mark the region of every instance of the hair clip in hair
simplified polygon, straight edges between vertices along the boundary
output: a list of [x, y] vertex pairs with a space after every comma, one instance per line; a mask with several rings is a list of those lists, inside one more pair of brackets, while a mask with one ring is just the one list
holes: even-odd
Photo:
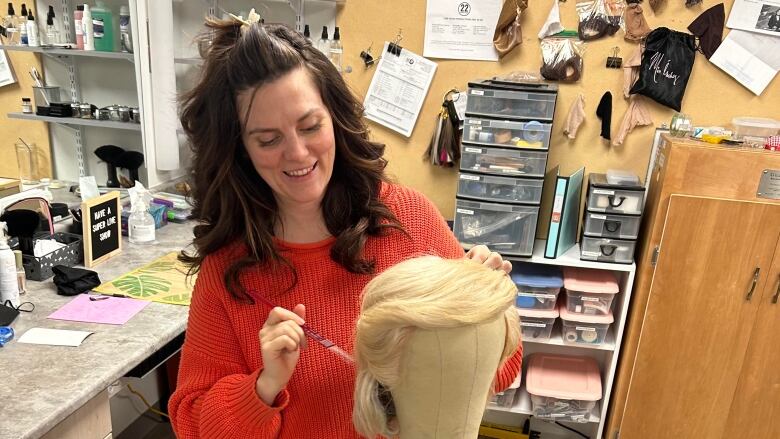
[[242, 28], [251, 26], [251, 24], [259, 23], [263, 22], [261, 16], [256, 12], [255, 8], [252, 8], [247, 16], [246, 20], [239, 16], [229, 13], [230, 17], [242, 23]]

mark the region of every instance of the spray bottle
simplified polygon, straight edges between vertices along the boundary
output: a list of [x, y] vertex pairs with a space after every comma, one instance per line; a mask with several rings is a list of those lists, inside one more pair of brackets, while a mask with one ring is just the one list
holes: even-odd
[[119, 19], [120, 33], [120, 44], [122, 52], [128, 52], [132, 54], [133, 50], [131, 34], [131, 17], [127, 6], [121, 6], [120, 9]]
[[128, 235], [130, 243], [139, 244], [153, 244], [155, 241], [155, 222], [153, 216], [149, 213], [150, 205], [153, 197], [150, 193], [140, 182], [136, 181], [133, 188], [128, 189], [131, 201], [131, 213], [128, 219]]
[[94, 34], [93, 19], [90, 8], [88, 4], [84, 4], [84, 10], [82, 14], [82, 26], [83, 50], [88, 51], [94, 51], [95, 47]]
[[0, 303], [5, 304], [8, 300], [14, 308], [18, 307], [20, 304], [18, 283], [17, 278], [15, 256], [8, 244], [8, 238], [6, 234], [7, 228], [5, 222], [0, 222]]

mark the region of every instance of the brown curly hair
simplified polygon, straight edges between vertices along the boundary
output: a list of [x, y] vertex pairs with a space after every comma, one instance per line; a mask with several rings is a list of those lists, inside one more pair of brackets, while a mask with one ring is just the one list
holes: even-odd
[[189, 175], [193, 183], [192, 200], [192, 216], [198, 223], [194, 228], [195, 255], [181, 252], [179, 259], [190, 265], [190, 274], [198, 271], [205, 257], [231, 243], [243, 243], [247, 250], [247, 255], [231, 263], [224, 275], [225, 285], [234, 298], [250, 300], [239, 280], [243, 271], [252, 266], [278, 267], [280, 263], [292, 270], [292, 288], [297, 280], [294, 268], [279, 252], [273, 240], [274, 226], [279, 220], [278, 207], [271, 188], [257, 173], [247, 155], [241, 136], [241, 125], [236, 102], [237, 93], [258, 88], [301, 67], [309, 72], [333, 120], [336, 149], [334, 168], [321, 206], [328, 231], [336, 240], [330, 251], [330, 257], [352, 273], [370, 274], [374, 272], [374, 261], [361, 257], [367, 236], [377, 236], [395, 229], [404, 231], [396, 217], [379, 198], [382, 183], [388, 181], [385, 172], [384, 145], [369, 140], [367, 127], [362, 118], [364, 109], [330, 61], [300, 34], [282, 25], [244, 24], [236, 20], [207, 20], [206, 24], [211, 41], [197, 85], [183, 96], [181, 122], [191, 144], [194, 161]]

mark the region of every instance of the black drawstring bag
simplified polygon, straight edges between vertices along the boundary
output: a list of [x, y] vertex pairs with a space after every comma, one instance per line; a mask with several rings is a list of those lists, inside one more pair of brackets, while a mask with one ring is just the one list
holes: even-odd
[[630, 94], [640, 94], [646, 96], [667, 107], [680, 111], [683, 97], [694, 63], [696, 50], [695, 39], [693, 35], [676, 31], [661, 27], [650, 32], [647, 37], [645, 50], [642, 56], [639, 78], [630, 90]]

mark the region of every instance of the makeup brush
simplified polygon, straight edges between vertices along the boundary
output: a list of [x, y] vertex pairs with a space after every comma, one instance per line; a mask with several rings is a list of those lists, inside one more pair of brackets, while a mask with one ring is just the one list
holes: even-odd
[[118, 165], [118, 159], [125, 151], [124, 149], [115, 145], [103, 145], [95, 150], [94, 153], [99, 159], [106, 163], [107, 167], [107, 176], [108, 174], [106, 185], [108, 187], [120, 187], [119, 181], [117, 177], [117, 172], [116, 168]]
[[23, 254], [34, 256], [33, 247], [33, 236], [39, 225], [40, 217], [38, 213], [34, 211], [25, 209], [7, 211], [0, 217], [0, 221], [6, 222], [9, 235], [17, 237], [19, 241], [19, 248]]
[[144, 156], [142, 153], [134, 151], [126, 151], [118, 157], [117, 166], [129, 170], [130, 179], [132, 183], [139, 180], [138, 169], [144, 162]]

